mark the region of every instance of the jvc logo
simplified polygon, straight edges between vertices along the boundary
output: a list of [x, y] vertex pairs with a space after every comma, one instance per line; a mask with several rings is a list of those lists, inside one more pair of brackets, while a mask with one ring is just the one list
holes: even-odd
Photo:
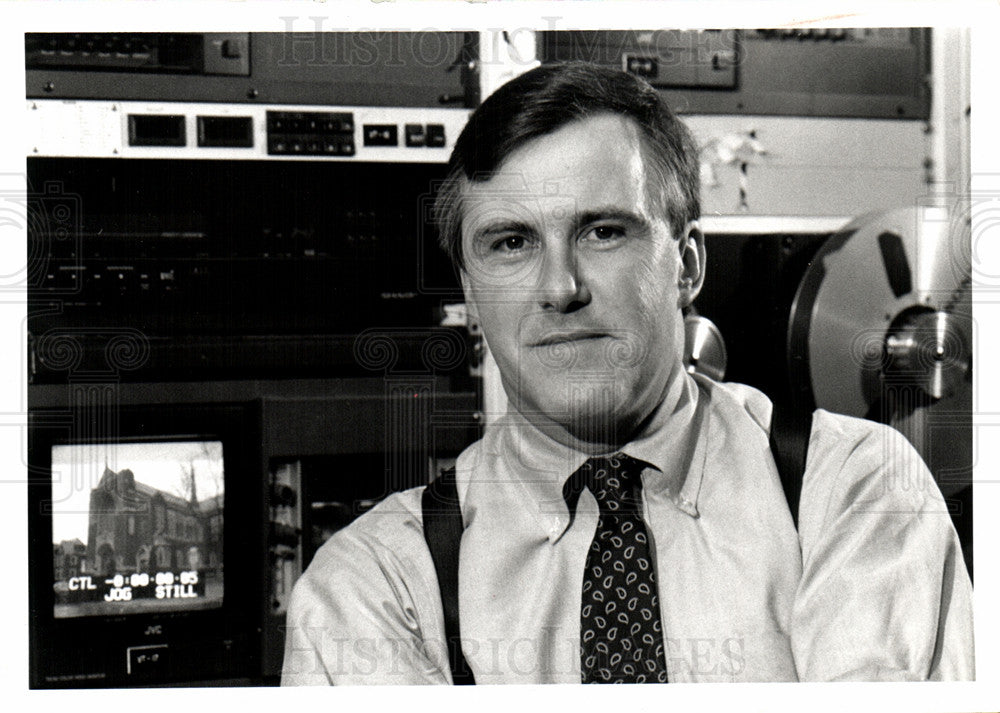
[[149, 636], [155, 636], [162, 635], [162, 625], [157, 624], [155, 625], [151, 625], [146, 628], [144, 635]]

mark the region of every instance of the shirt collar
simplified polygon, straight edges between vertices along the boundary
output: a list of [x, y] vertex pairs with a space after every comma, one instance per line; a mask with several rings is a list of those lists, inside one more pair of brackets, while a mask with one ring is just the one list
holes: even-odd
[[[704, 464], [706, 425], [704, 404], [709, 399], [692, 377], [684, 374], [673, 382], [662, 400], [634, 439], [616, 450], [650, 464], [642, 475], [644, 498], [664, 498], [689, 516], [698, 517], [697, 503]], [[559, 539], [572, 521], [563, 496], [563, 484], [591, 456], [560, 443], [545, 434], [511, 407], [503, 418], [488, 427], [483, 443], [495, 470], [490, 476], [499, 488], [502, 484], [521, 489], [517, 499], [531, 510], [543, 534], [552, 542]]]

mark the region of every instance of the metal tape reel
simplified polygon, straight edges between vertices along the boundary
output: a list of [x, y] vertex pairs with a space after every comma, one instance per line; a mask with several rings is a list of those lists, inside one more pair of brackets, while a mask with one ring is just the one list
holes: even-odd
[[684, 318], [685, 338], [684, 362], [686, 370], [690, 373], [698, 373], [703, 374], [716, 381], [723, 381], [728, 363], [728, 358], [724, 340], [719, 330], [713, 322], [705, 317], [695, 314], [689, 314]]
[[972, 340], [970, 235], [965, 215], [953, 220], [946, 209], [935, 206], [921, 206], [859, 217], [826, 241], [804, 275], [791, 310], [788, 349], [792, 387], [800, 405], [882, 421], [902, 430], [927, 462], [946, 495], [967, 484], [971, 469], [971, 398]]

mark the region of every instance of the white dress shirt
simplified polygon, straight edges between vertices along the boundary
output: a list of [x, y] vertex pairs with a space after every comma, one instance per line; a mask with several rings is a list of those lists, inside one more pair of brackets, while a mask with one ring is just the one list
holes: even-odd
[[[818, 410], [814, 415], [796, 531], [767, 441], [771, 404], [764, 395], [748, 387], [687, 376], [675, 383], [637, 438], [619, 450], [650, 464], [643, 472], [643, 513], [652, 541], [670, 681], [965, 680], [974, 678], [970, 582], [946, 507], [929, 471], [906, 440], [891, 428]], [[465, 528], [460, 550], [459, 601], [463, 650], [478, 683], [580, 682], [580, 607], [583, 568], [598, 519], [597, 503], [585, 489], [572, 519], [562, 496], [562, 485], [589, 456], [553, 441], [512, 411], [459, 456], [456, 475]], [[326, 542], [296, 585], [288, 615], [283, 685], [450, 683], [439, 588], [423, 536], [420, 511], [421, 487], [393, 495]]]

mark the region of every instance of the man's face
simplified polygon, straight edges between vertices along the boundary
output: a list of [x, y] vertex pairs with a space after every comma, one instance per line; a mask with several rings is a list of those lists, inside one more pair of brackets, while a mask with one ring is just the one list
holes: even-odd
[[700, 285], [704, 254], [700, 235], [695, 228], [679, 238], [671, 235], [664, 208], [650, 199], [649, 181], [654, 180], [644, 160], [640, 132], [631, 119], [606, 113], [569, 124], [531, 141], [507, 157], [490, 181], [470, 183], [463, 194], [462, 236], [465, 265], [462, 278], [468, 304], [477, 316], [500, 371], [507, 396], [521, 413], [562, 441], [601, 449], [627, 438], [661, 400], [668, 383], [682, 372], [683, 322], [680, 310], [694, 298]]

